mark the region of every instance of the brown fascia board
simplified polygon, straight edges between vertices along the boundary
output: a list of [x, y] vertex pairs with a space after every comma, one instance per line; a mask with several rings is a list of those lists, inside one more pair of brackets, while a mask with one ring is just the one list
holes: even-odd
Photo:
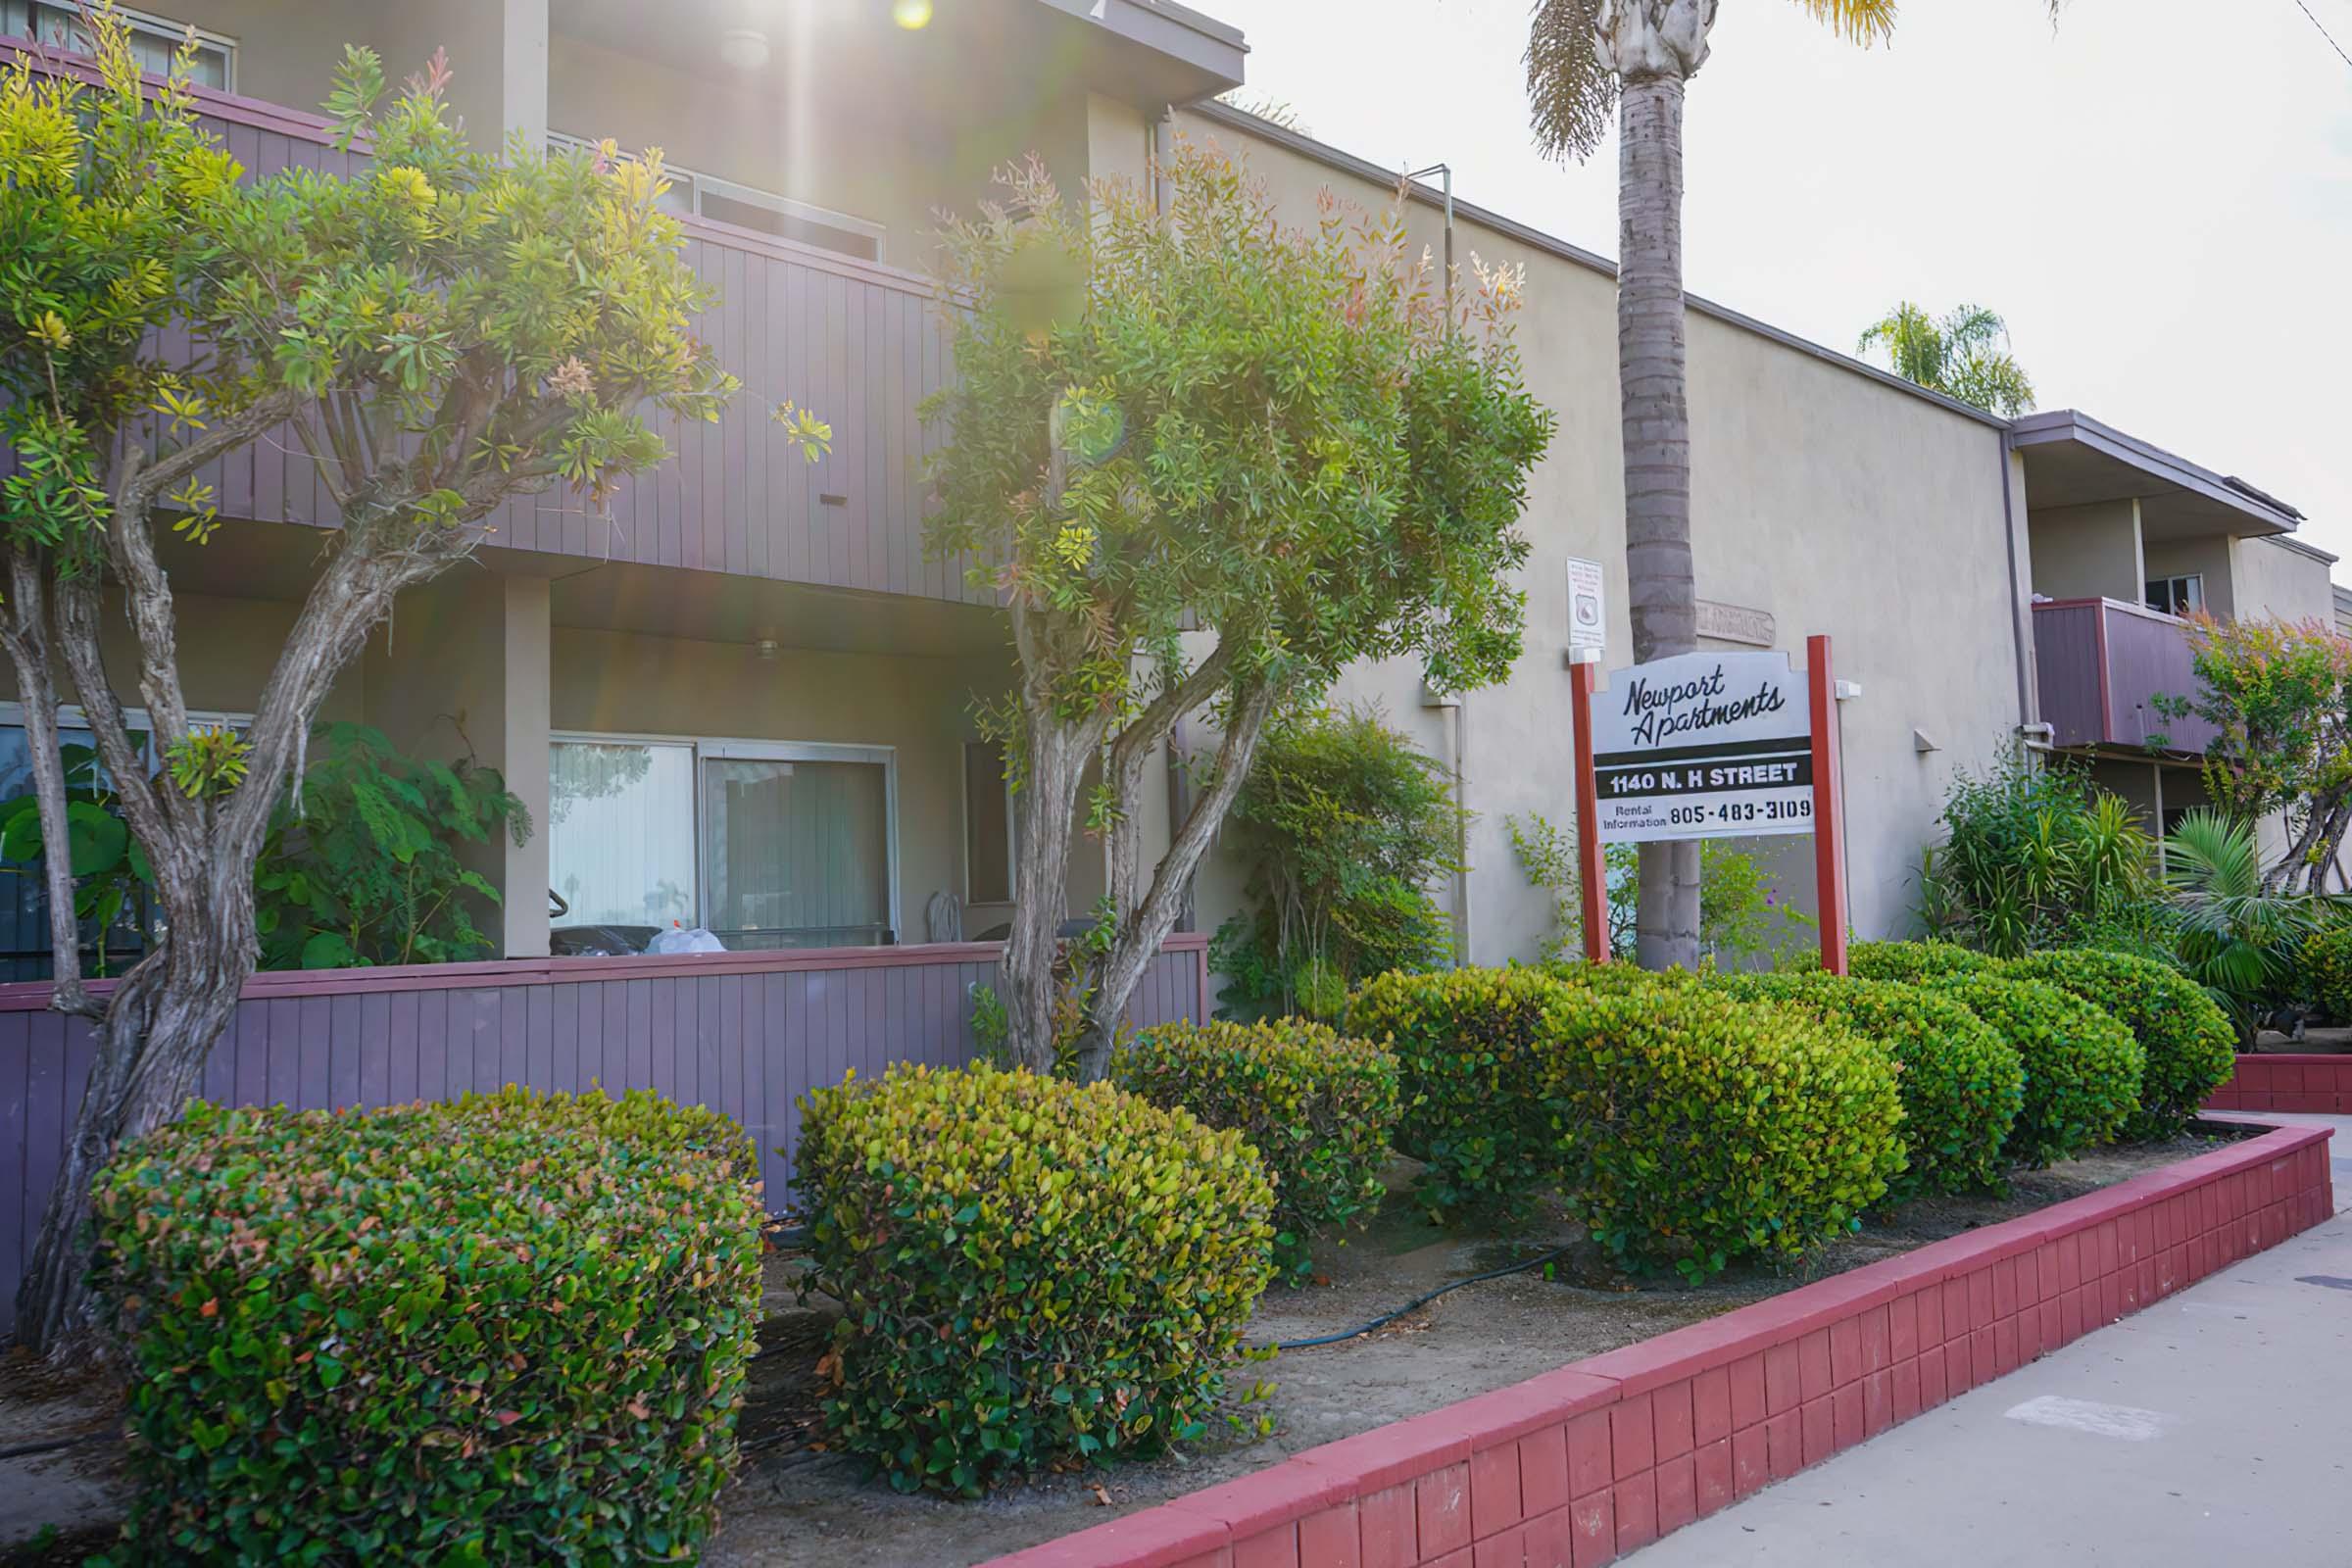
[[[1846, 371], [1857, 374], [1998, 431], [2008, 430], [2010, 421], [1988, 412], [1923, 387], [1870, 364], [1797, 336], [1745, 314], [1695, 295], [1687, 295], [1688, 308]], [[1185, 110], [1377, 185], [1396, 187], [1401, 171], [1388, 169], [1220, 101], [1209, 99], [1184, 105]], [[1614, 279], [1618, 269], [1608, 258], [1457, 197], [1453, 204], [1455, 215], [1530, 247]], [[1410, 199], [1433, 208], [1444, 206], [1440, 189], [1415, 180], [1406, 187]]]

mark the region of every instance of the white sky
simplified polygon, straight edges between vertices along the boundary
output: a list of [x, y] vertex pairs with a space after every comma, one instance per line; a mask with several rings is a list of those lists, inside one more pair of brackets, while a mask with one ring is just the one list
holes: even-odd
[[[1831, 36], [1789, 0], [1725, 0], [1709, 63], [1693, 83], [1688, 122], [1687, 275], [1692, 291], [1841, 351], [1886, 307], [1906, 296], [1936, 310], [1977, 301], [2002, 312], [2044, 409], [2071, 407], [2284, 498], [2309, 515], [2299, 537], [2347, 558], [2336, 576], [2352, 581], [2352, 73], [2291, 0], [2075, 0], [2054, 35], [2038, 0], [1908, 0], [1893, 45], [1865, 53]], [[1606, 255], [1616, 254], [1614, 144], [1584, 167], [1550, 165], [1532, 151], [1520, 68], [1528, 0], [1193, 0], [1249, 35], [1249, 98], [1286, 102], [1315, 137], [1385, 165], [1452, 164], [1457, 195]], [[2306, 0], [2338, 40], [2352, 50], [2352, 0]]]

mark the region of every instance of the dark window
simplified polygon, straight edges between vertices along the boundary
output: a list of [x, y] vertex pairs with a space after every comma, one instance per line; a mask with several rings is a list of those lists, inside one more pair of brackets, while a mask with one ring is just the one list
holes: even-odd
[[2183, 616], [2202, 611], [2204, 604], [2201, 573], [2171, 576], [2147, 581], [2145, 585], [2145, 601], [2147, 608], [2162, 613]]
[[871, 237], [817, 220], [704, 190], [698, 197], [702, 217], [870, 261], [877, 259], [877, 242]]
[[1010, 801], [1004, 773], [1004, 754], [1000, 743], [975, 741], [964, 748], [967, 905], [1012, 903], [1012, 840]]

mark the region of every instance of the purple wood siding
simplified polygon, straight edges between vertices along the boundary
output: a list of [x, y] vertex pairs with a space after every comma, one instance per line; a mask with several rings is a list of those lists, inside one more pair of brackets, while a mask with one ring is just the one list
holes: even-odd
[[[764, 1152], [762, 1172], [770, 1208], [784, 1209], [799, 1128], [798, 1098], [856, 1071], [873, 1077], [897, 1061], [956, 1065], [971, 1057], [970, 990], [995, 979], [995, 944], [702, 956], [661, 959], [567, 959], [256, 976], [207, 1064], [198, 1093], [213, 1101], [334, 1109], [444, 1099], [516, 1083], [544, 1091], [651, 1089], [677, 1101], [707, 1104], [739, 1120]], [[46, 985], [0, 985], [0, 1333], [12, 1325], [17, 1282], [39, 1224], [91, 1062], [87, 1030], [46, 1010]], [[1150, 965], [1130, 1012], [1138, 1027], [1203, 1015], [1204, 938], [1180, 935]]]
[[2173, 753], [2201, 753], [2217, 732], [2201, 719], [2170, 720], [2156, 710], [2153, 699], [2186, 697], [2197, 688], [2186, 626], [2175, 618], [2110, 600], [2074, 600], [2036, 605], [2033, 613], [2041, 717], [2053, 727], [2053, 744], [2063, 747], [2143, 748], [2152, 735], [2162, 735]]
[[[969, 561], [928, 562], [922, 548], [923, 462], [936, 443], [915, 411], [953, 372], [933, 282], [926, 277], [702, 219], [686, 219], [685, 261], [720, 297], [693, 325], [744, 389], [717, 424], [653, 416], [670, 454], [660, 466], [621, 484], [605, 517], [586, 514], [579, 499], [561, 487], [514, 500], [487, 518], [488, 542], [510, 548], [982, 604], [995, 597], [966, 583]], [[196, 88], [202, 122], [255, 178], [301, 167], [343, 177], [367, 163], [366, 153], [337, 151], [318, 116]], [[340, 517], [301, 445], [284, 429], [206, 468], [197, 477], [213, 485], [223, 516], [333, 527]], [[767, 413], [788, 398], [814, 410], [835, 431], [833, 454], [813, 464], [792, 449]], [[187, 354], [186, 332], [164, 333], [167, 356]], [[14, 454], [0, 449], [0, 479], [15, 471]], [[14, 56], [9, 41], [0, 38], [0, 61]]]

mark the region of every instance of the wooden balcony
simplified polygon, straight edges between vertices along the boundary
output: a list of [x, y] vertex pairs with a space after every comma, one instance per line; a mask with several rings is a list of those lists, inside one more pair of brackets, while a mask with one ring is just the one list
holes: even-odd
[[2034, 605], [2034, 624], [2041, 719], [2053, 726], [2052, 744], [2062, 748], [2111, 748], [2144, 752], [2158, 738], [2165, 754], [2198, 754], [2216, 737], [2215, 727], [2198, 718], [2170, 719], [2157, 710], [2154, 699], [2188, 697], [2197, 687], [2185, 621], [2113, 599], [2077, 599]]

